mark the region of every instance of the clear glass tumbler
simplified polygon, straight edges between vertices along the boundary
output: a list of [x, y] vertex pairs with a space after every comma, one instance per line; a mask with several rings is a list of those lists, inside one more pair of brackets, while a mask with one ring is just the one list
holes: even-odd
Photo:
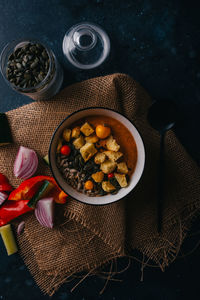
[[101, 65], [107, 58], [110, 52], [110, 41], [109, 37], [105, 31], [99, 25], [88, 22], [84, 22], [75, 25], [70, 28], [66, 33], [63, 40], [63, 53], [67, 60], [73, 67], [84, 70], [87, 70], [95, 68]]
[[[38, 41], [32, 40], [22, 40], [18, 41], [13, 41], [6, 45], [3, 50], [0, 57], [0, 70], [5, 80], [10, 87], [16, 91], [30, 97], [35, 100], [45, 100], [52, 97], [57, 94], [61, 87], [63, 80], [63, 71], [57, 59], [52, 50], [45, 45]], [[24, 47], [30, 43], [34, 45], [34, 44], [38, 44], [44, 47], [48, 56], [48, 68], [47, 73], [43, 79], [33, 86], [25, 87], [27, 86], [17, 86], [13, 81], [12, 83], [12, 78], [8, 80], [8, 75], [7, 71], [9, 59], [14, 52], [18, 49], [19, 51]], [[30, 66], [22, 68], [22, 72], [28, 72]]]

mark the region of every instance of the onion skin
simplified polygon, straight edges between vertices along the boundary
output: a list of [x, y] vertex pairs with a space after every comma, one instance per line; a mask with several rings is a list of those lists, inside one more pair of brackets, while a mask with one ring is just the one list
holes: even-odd
[[25, 222], [23, 221], [21, 222], [20, 222], [17, 228], [17, 234], [20, 235], [23, 233], [25, 226]]
[[21, 146], [20, 147], [14, 163], [14, 174], [17, 178], [26, 179], [27, 179], [33, 176], [37, 169], [38, 165], [38, 158], [36, 153], [34, 150]]
[[50, 228], [53, 228], [54, 224], [54, 199], [51, 197], [47, 198], [44, 198], [39, 200], [36, 205], [35, 211], [35, 215], [38, 221], [42, 226]]

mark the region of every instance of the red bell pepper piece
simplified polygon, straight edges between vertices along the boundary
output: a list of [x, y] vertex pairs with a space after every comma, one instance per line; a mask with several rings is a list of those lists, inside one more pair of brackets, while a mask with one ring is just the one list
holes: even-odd
[[52, 196], [57, 203], [65, 203], [67, 195], [65, 193], [65, 196], [59, 198], [59, 193], [60, 195], [61, 190], [57, 184], [54, 178], [49, 176], [37, 176], [26, 180], [20, 184], [18, 188], [11, 192], [11, 194], [9, 196], [8, 200], [23, 200], [21, 199], [28, 200], [26, 199], [30, 200], [35, 194], [41, 186], [45, 180], [49, 181], [55, 185], [55, 186], [49, 194], [48, 196]]
[[2, 226], [8, 223], [12, 220], [23, 214], [24, 214], [32, 210], [34, 210], [27, 205], [27, 202], [28, 204], [29, 200], [20, 200], [18, 201], [8, 201], [3, 204], [0, 208], [0, 226]]
[[25, 200], [29, 199], [30, 200], [37, 191], [42, 184], [44, 180], [46, 180], [50, 181], [55, 184], [56, 184], [54, 179], [52, 178], [54, 177], [46, 176], [36, 176], [22, 182], [9, 196], [8, 200], [20, 200], [25, 199]]
[[62, 204], [66, 203], [66, 198], [69, 196], [63, 191], [61, 191], [58, 196], [57, 204], [58, 203]]
[[9, 192], [13, 190], [13, 188], [10, 184], [8, 179], [4, 174], [0, 173], [0, 192], [6, 191]]

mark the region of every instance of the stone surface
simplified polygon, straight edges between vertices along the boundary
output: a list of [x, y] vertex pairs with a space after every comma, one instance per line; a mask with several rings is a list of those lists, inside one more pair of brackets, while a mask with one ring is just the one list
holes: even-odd
[[[155, 99], [170, 98], [176, 102], [180, 112], [180, 119], [176, 129], [177, 135], [194, 158], [200, 163], [200, 141], [199, 137], [200, 121], [200, 25], [199, 11], [200, 7], [197, 1], [136, 0], [128, 0], [124, 1], [116, 0], [51, 0], [47, 1], [4, 0], [0, 2], [0, 52], [9, 41], [26, 37], [35, 38], [45, 43], [51, 47], [64, 67], [65, 75], [63, 86], [92, 77], [115, 72], [123, 72], [129, 74], [141, 83]], [[93, 277], [84, 281], [74, 292], [70, 293], [73, 284], [62, 287], [52, 299], [82, 300], [105, 299], [113, 300], [170, 299], [199, 299], [199, 279], [196, 275], [200, 267], [200, 261], [197, 251], [184, 259], [179, 259], [163, 273], [159, 270], [145, 268], [144, 273], [144, 281], [140, 282], [141, 273], [139, 264], [133, 262], [128, 271], [118, 276], [124, 282], [110, 282], [102, 296], [98, 294], [105, 284], [104, 280]], [[62, 40], [65, 33], [72, 25], [85, 21], [95, 22], [105, 28], [111, 39], [111, 53], [107, 62], [99, 68], [89, 71], [82, 71], [69, 68], [62, 54]], [[8, 257], [0, 240], [0, 300], [43, 299], [50, 299], [46, 296], [43, 296], [31, 277], [18, 254]], [[0, 81], [0, 111], [3, 112], [30, 102], [29, 98], [16, 93], [8, 87], [1, 76]], [[182, 251], [193, 249], [198, 241], [198, 235], [186, 242]], [[122, 269], [128, 264], [125, 259], [117, 264]], [[200, 223], [196, 222], [192, 231], [197, 231]]]

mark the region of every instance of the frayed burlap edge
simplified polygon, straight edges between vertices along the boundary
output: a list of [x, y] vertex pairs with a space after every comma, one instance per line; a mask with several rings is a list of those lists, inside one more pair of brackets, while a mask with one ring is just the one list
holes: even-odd
[[[51, 279], [51, 284], [41, 285], [40, 279], [37, 280], [38, 276], [37, 277], [39, 271], [42, 277], [42, 272], [33, 265], [33, 258], [34, 254], [29, 243], [23, 243], [23, 238], [18, 239], [19, 247], [22, 242], [23, 249], [20, 253], [29, 270], [35, 279], [36, 283], [40, 286], [41, 291], [45, 294], [52, 296], [64, 283], [71, 282], [70, 286], [72, 286], [72, 291], [87, 278], [94, 275], [102, 278], [102, 273], [104, 268], [109, 265], [112, 266], [113, 262], [121, 258], [127, 258], [133, 261], [137, 261], [141, 266], [141, 282], [144, 278], [144, 268], [149, 267], [160, 268], [162, 271], [177, 258], [182, 244], [192, 223], [200, 214], [200, 203], [195, 202], [191, 205], [189, 205], [184, 208], [180, 216], [174, 216], [172, 220], [173, 224], [165, 225], [167, 227], [179, 226], [180, 230], [179, 239], [173, 244], [163, 238], [162, 240], [163, 246], [154, 250], [150, 253], [149, 251], [150, 247], [144, 248], [136, 247], [141, 253], [142, 258], [132, 255], [134, 247], [133, 247], [126, 243], [124, 249], [117, 249], [111, 253], [109, 257], [97, 264], [90, 265], [90, 270], [87, 270], [87, 265], [84, 264], [69, 271], [67, 273], [56, 271], [54, 275], [49, 275]], [[91, 224], [88, 224], [76, 216], [73, 212], [67, 211], [65, 215], [70, 220], [74, 220], [91, 231]], [[102, 294], [109, 280], [113, 279], [115, 275], [123, 272], [116, 270], [114, 271], [110, 270], [110, 272], [104, 272], [105, 285], [99, 293]], [[94, 229], [93, 233], [99, 237], [104, 242], [110, 245], [113, 250], [113, 245], [109, 240], [105, 239], [98, 229]], [[153, 240], [159, 238], [156, 236], [155, 237], [151, 237], [146, 241], [149, 245]], [[79, 273], [81, 272], [84, 274], [79, 276], [80, 280], [78, 283], [71, 283], [77, 281], [77, 276], [74, 275]], [[158, 260], [158, 251], [162, 251], [163, 260]], [[126, 271], [130, 264], [130, 261], [127, 267], [122, 271]], [[182, 217], [183, 219], [181, 224], [180, 220]], [[191, 213], [188, 215], [188, 211]], [[47, 276], [46, 272], [44, 276]]]

